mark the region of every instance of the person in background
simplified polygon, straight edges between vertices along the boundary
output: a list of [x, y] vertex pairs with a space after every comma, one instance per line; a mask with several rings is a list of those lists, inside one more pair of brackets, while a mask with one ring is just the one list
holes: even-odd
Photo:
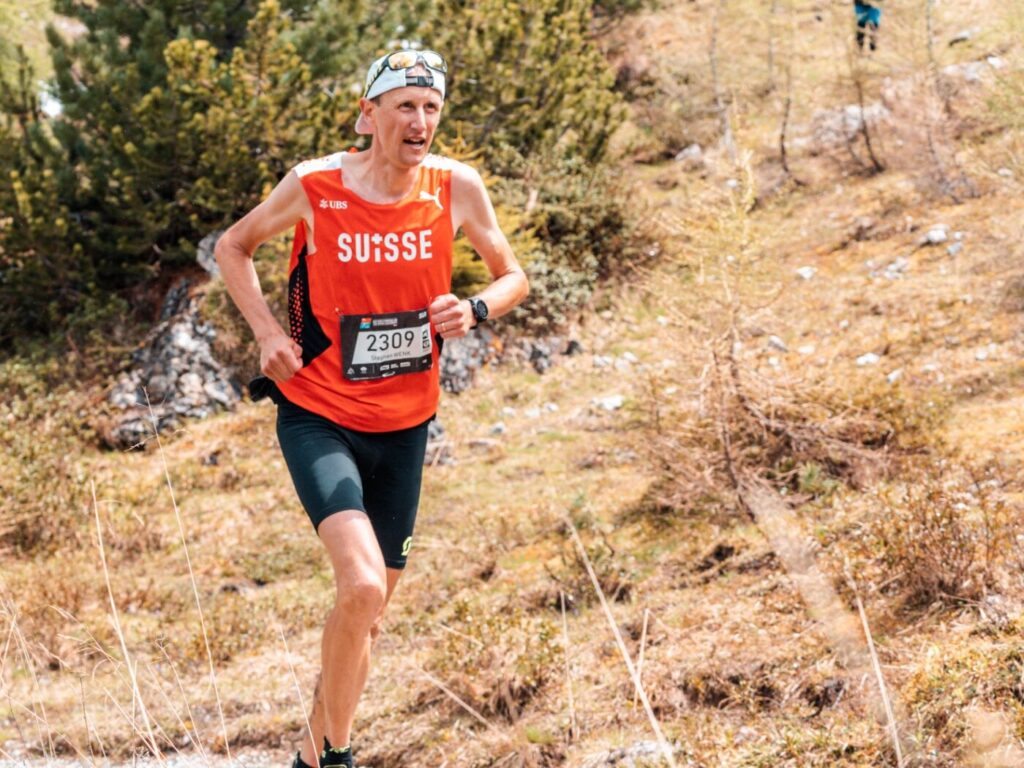
[[862, 0], [854, 0], [854, 8], [857, 28], [856, 37], [858, 48], [863, 51], [865, 42], [867, 40], [871, 51], [875, 51], [877, 47], [877, 38], [881, 20], [881, 13], [880, 0], [872, 0], [872, 2], [866, 2]]

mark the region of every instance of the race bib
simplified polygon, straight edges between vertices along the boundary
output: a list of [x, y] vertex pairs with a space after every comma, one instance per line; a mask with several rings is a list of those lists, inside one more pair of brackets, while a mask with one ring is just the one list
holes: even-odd
[[349, 381], [374, 380], [400, 374], [421, 372], [432, 369], [433, 342], [427, 309], [404, 312], [369, 315], [341, 315], [342, 376]]

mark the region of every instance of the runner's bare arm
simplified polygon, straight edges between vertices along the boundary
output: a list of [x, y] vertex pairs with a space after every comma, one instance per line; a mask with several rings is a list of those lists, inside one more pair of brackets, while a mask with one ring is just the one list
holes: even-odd
[[285, 381], [301, 368], [301, 347], [291, 340], [271, 311], [262, 293], [252, 257], [257, 248], [272, 237], [292, 227], [300, 220], [312, 221], [312, 210], [297, 176], [292, 171], [280, 182], [266, 199], [225, 232], [217, 242], [215, 255], [229, 293], [250, 326], [261, 349], [261, 371], [275, 381]]
[[[457, 231], [461, 227], [470, 243], [481, 257], [492, 276], [492, 282], [477, 295], [487, 304], [490, 319], [508, 313], [528, 295], [528, 281], [497, 221], [493, 206], [479, 173], [469, 166], [458, 163], [452, 173], [451, 199], [453, 228]], [[458, 300], [450, 294], [435, 300], [431, 307], [431, 319], [439, 329], [443, 323], [446, 330], [441, 334], [446, 338], [463, 337], [474, 324], [472, 309], [466, 299]]]

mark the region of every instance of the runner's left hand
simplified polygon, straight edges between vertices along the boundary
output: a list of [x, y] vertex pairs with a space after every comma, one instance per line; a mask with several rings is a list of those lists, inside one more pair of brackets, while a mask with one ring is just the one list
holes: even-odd
[[473, 323], [473, 317], [471, 308], [466, 300], [460, 300], [451, 293], [435, 297], [428, 309], [431, 322], [439, 335], [445, 339], [460, 338], [466, 336]]

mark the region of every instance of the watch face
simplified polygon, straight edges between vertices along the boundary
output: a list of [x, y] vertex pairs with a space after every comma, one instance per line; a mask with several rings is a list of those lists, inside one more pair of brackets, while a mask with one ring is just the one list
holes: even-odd
[[474, 315], [478, 321], [483, 321], [487, 319], [488, 315], [488, 309], [486, 304], [480, 299], [472, 299], [471, 304]]

